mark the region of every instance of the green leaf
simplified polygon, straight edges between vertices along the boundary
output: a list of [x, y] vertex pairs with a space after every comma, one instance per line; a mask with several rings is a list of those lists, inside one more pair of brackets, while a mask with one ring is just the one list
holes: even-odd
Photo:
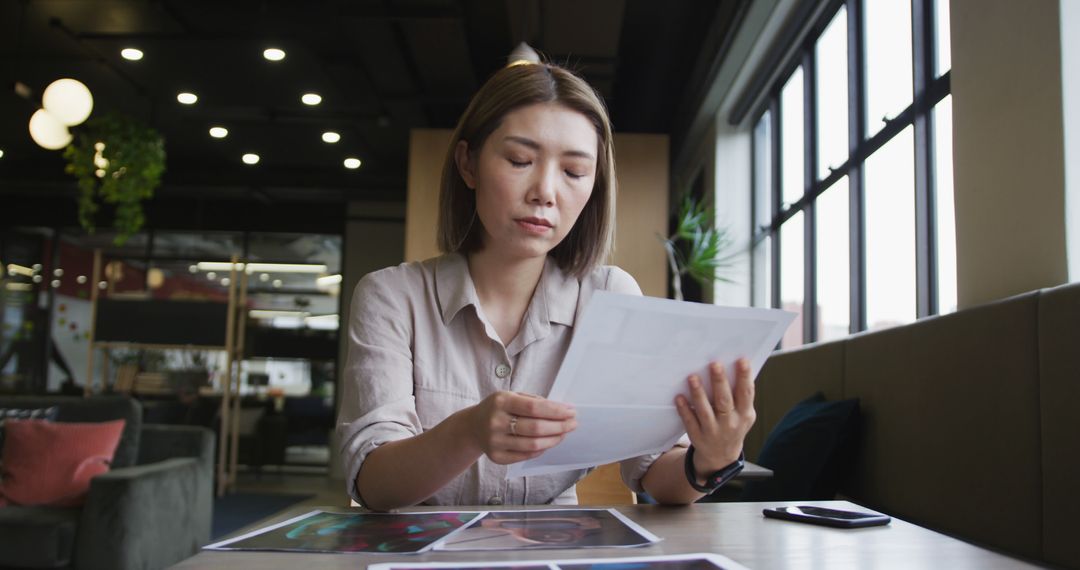
[[[124, 116], [110, 114], [92, 119], [80, 128], [75, 141], [65, 149], [64, 157], [67, 162], [64, 171], [77, 179], [79, 194], [78, 202], [80, 223], [88, 233], [93, 233], [96, 226], [95, 218], [103, 203], [113, 205], [116, 213], [112, 224], [117, 233], [113, 243], [120, 245], [141, 228], [145, 222], [142, 203], [153, 196], [165, 169], [165, 151], [164, 140], [158, 132]], [[99, 154], [109, 162], [103, 169], [94, 161], [99, 152], [94, 146], [100, 142], [106, 146]]]
[[733, 250], [735, 244], [727, 228], [716, 228], [714, 224], [714, 209], [698, 201], [690, 195], [686, 195], [680, 200], [676, 218], [676, 231], [671, 235], [664, 239], [666, 249], [677, 267], [679, 275], [687, 275], [706, 286], [716, 280], [730, 282], [732, 281], [720, 274], [724, 270], [732, 267], [740, 252]]

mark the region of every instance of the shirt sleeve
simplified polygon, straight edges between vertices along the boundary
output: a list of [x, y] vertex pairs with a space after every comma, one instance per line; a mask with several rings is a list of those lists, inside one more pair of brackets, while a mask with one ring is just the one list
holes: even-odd
[[[625, 484], [635, 493], [644, 492], [641, 481], [654, 461], [665, 452], [659, 452], [626, 459], [620, 462], [620, 474]], [[643, 295], [636, 281], [628, 272], [613, 266], [610, 271], [606, 289], [612, 292], [637, 295]], [[685, 434], [676, 442], [675, 447], [688, 447], [690, 443], [689, 439]]]
[[348, 494], [360, 504], [364, 504], [355, 486], [356, 477], [368, 454], [382, 444], [411, 437], [421, 433], [422, 429], [416, 410], [413, 386], [412, 333], [411, 318], [402, 283], [395, 283], [396, 271], [392, 269], [370, 274], [361, 279], [354, 291], [351, 303], [348, 330], [348, 349], [337, 429]]

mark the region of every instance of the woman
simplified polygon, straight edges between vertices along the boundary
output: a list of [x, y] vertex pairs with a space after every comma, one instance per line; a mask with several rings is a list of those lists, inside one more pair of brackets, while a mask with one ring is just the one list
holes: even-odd
[[[349, 330], [350, 345], [339, 427], [350, 496], [370, 509], [385, 510], [421, 503], [443, 505], [577, 503], [573, 485], [588, 472], [584, 470], [506, 480], [506, 465], [538, 456], [561, 441], [576, 425], [573, 407], [545, 399], [568, 348], [576, 320], [595, 290], [641, 294], [635, 280], [619, 268], [599, 265], [609, 254], [614, 227], [615, 169], [610, 122], [601, 100], [585, 82], [564, 69], [547, 64], [518, 64], [499, 70], [476, 94], [457, 125], [442, 172], [438, 237], [444, 256], [377, 271], [360, 280], [353, 297]], [[710, 368], [715, 400], [710, 402], [699, 378], [688, 378], [688, 393], [675, 403], [693, 445], [621, 462], [623, 479], [633, 491], [646, 491], [661, 503], [690, 503], [741, 466], [742, 440], [754, 421], [753, 388], [746, 361], [739, 361], [733, 389], [716, 363]]]

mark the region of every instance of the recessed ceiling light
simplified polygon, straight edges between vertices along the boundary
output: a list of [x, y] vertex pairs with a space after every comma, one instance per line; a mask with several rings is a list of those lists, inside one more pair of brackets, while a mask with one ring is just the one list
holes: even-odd
[[252, 153], [247, 153], [242, 156], [242, 160], [245, 164], [252, 165], [257, 164], [260, 160], [259, 155]]
[[182, 104], [191, 105], [197, 102], [198, 98], [194, 93], [188, 92], [182, 92], [177, 95], [177, 100]]
[[360, 159], [354, 157], [350, 157], [345, 159], [343, 163], [346, 168], [351, 169], [356, 169], [360, 167], [362, 163]]
[[331, 131], [327, 131], [322, 134], [322, 140], [327, 143], [336, 143], [340, 141], [341, 137], [339, 133]]
[[132, 61], [138, 61], [142, 59], [144, 55], [142, 51], [136, 48], [125, 48], [121, 50], [121, 55], [124, 59]]
[[263, 53], [264, 58], [270, 61], [280, 61], [284, 59], [286, 55], [284, 51], [278, 48], [266, 48]]
[[304, 104], [312, 106], [320, 104], [322, 100], [322, 98], [319, 94], [315, 93], [306, 93], [302, 95], [301, 100]]
[[4, 155], [4, 153], [3, 149], [0, 149], [0, 157], [1, 159]]
[[228, 131], [225, 127], [216, 126], [209, 129], [209, 133], [211, 137], [219, 139], [223, 139], [228, 135]]

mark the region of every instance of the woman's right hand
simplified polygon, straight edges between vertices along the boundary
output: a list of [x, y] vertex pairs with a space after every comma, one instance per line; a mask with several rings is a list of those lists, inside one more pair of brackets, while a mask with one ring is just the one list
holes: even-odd
[[490, 395], [478, 404], [466, 409], [467, 422], [472, 442], [496, 464], [511, 464], [536, 457], [562, 441], [566, 435], [577, 427], [576, 412], [572, 406], [529, 394], [501, 391]]

